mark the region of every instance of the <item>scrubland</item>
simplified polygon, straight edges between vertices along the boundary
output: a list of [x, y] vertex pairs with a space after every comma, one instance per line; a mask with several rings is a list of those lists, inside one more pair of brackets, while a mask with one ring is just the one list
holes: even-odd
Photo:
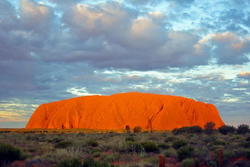
[[79, 166], [90, 167], [108, 166], [143, 167], [150, 167], [159, 166], [159, 155], [165, 155], [166, 166], [208, 166], [215, 167], [219, 166], [219, 149], [223, 150], [223, 166], [228, 167], [235, 166], [250, 166], [250, 138], [249, 127], [243, 124], [243, 131], [238, 126], [238, 129], [229, 126], [221, 127], [218, 131], [206, 126], [205, 130], [199, 127], [186, 127], [165, 132], [147, 131], [141, 131], [126, 130], [122, 133], [112, 131], [101, 133], [88, 131], [88, 133], [82, 131], [77, 133], [73, 129], [73, 133], [66, 129], [65, 133], [62, 129], [59, 134], [41, 133], [0, 133], [0, 166], [21, 166], [28, 167], [33, 166], [46, 167], [50, 166], [67, 167]]

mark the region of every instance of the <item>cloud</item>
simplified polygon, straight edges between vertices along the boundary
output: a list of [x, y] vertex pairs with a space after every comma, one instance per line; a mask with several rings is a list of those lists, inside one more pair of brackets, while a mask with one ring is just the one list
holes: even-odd
[[53, 10], [49, 7], [45, 5], [41, 4], [38, 4], [29, 0], [20, 0], [20, 8], [21, 12], [20, 13], [22, 22], [26, 29], [27, 28], [29, 30], [34, 30], [38, 33], [40, 33], [44, 35], [46, 35], [49, 30], [49, 27], [52, 22], [53, 18]]
[[237, 75], [238, 78], [241, 78], [250, 80], [250, 71], [246, 72], [243, 72]]

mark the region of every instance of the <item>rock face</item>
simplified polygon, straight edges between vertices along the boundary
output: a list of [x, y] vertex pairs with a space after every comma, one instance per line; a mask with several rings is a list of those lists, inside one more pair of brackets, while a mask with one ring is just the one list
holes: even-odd
[[27, 129], [38, 128], [65, 129], [75, 128], [98, 129], [125, 129], [125, 125], [129, 125], [131, 129], [136, 126], [140, 126], [144, 129], [152, 130], [171, 130], [175, 128], [179, 128], [185, 126], [189, 126], [198, 125], [202, 127], [208, 122], [214, 122], [217, 128], [224, 124], [215, 106], [214, 105], [196, 101], [191, 99], [175, 96], [140, 93], [122, 93], [120, 94], [116, 94], [109, 96], [90, 96], [80, 97], [44, 104], [39, 106], [30, 119], [26, 127]]

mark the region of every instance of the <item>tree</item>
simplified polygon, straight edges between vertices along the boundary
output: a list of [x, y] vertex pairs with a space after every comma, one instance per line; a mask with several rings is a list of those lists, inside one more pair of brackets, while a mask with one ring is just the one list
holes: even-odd
[[136, 126], [136, 128], [135, 126], [133, 130], [134, 132], [135, 133], [140, 133], [142, 129], [140, 126]]
[[236, 128], [232, 126], [226, 125], [221, 126], [219, 129], [218, 129], [221, 134], [227, 135], [229, 133], [234, 133], [236, 130]]
[[244, 134], [248, 132], [249, 132], [249, 126], [245, 124], [242, 124], [238, 126], [237, 133], [240, 134]]
[[213, 122], [207, 122], [204, 126], [204, 131], [206, 134], [210, 134], [214, 133], [214, 131], [215, 123]]

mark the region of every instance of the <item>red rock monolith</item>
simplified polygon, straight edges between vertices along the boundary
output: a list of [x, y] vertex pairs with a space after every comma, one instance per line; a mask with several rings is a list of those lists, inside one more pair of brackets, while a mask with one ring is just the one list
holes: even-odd
[[224, 124], [215, 106], [214, 105], [196, 101], [191, 99], [177, 96], [142, 93], [136, 93], [126, 93], [116, 94], [109, 96], [86, 96], [63, 100], [40, 105], [32, 115], [26, 127], [27, 129], [38, 128], [63, 129], [77, 128], [94, 129], [124, 129], [127, 125], [132, 129], [136, 126], [142, 127], [142, 129], [153, 130], [171, 130], [175, 128], [179, 128], [185, 126], [192, 126], [197, 125], [203, 127], [208, 122], [214, 122], [217, 128]]

